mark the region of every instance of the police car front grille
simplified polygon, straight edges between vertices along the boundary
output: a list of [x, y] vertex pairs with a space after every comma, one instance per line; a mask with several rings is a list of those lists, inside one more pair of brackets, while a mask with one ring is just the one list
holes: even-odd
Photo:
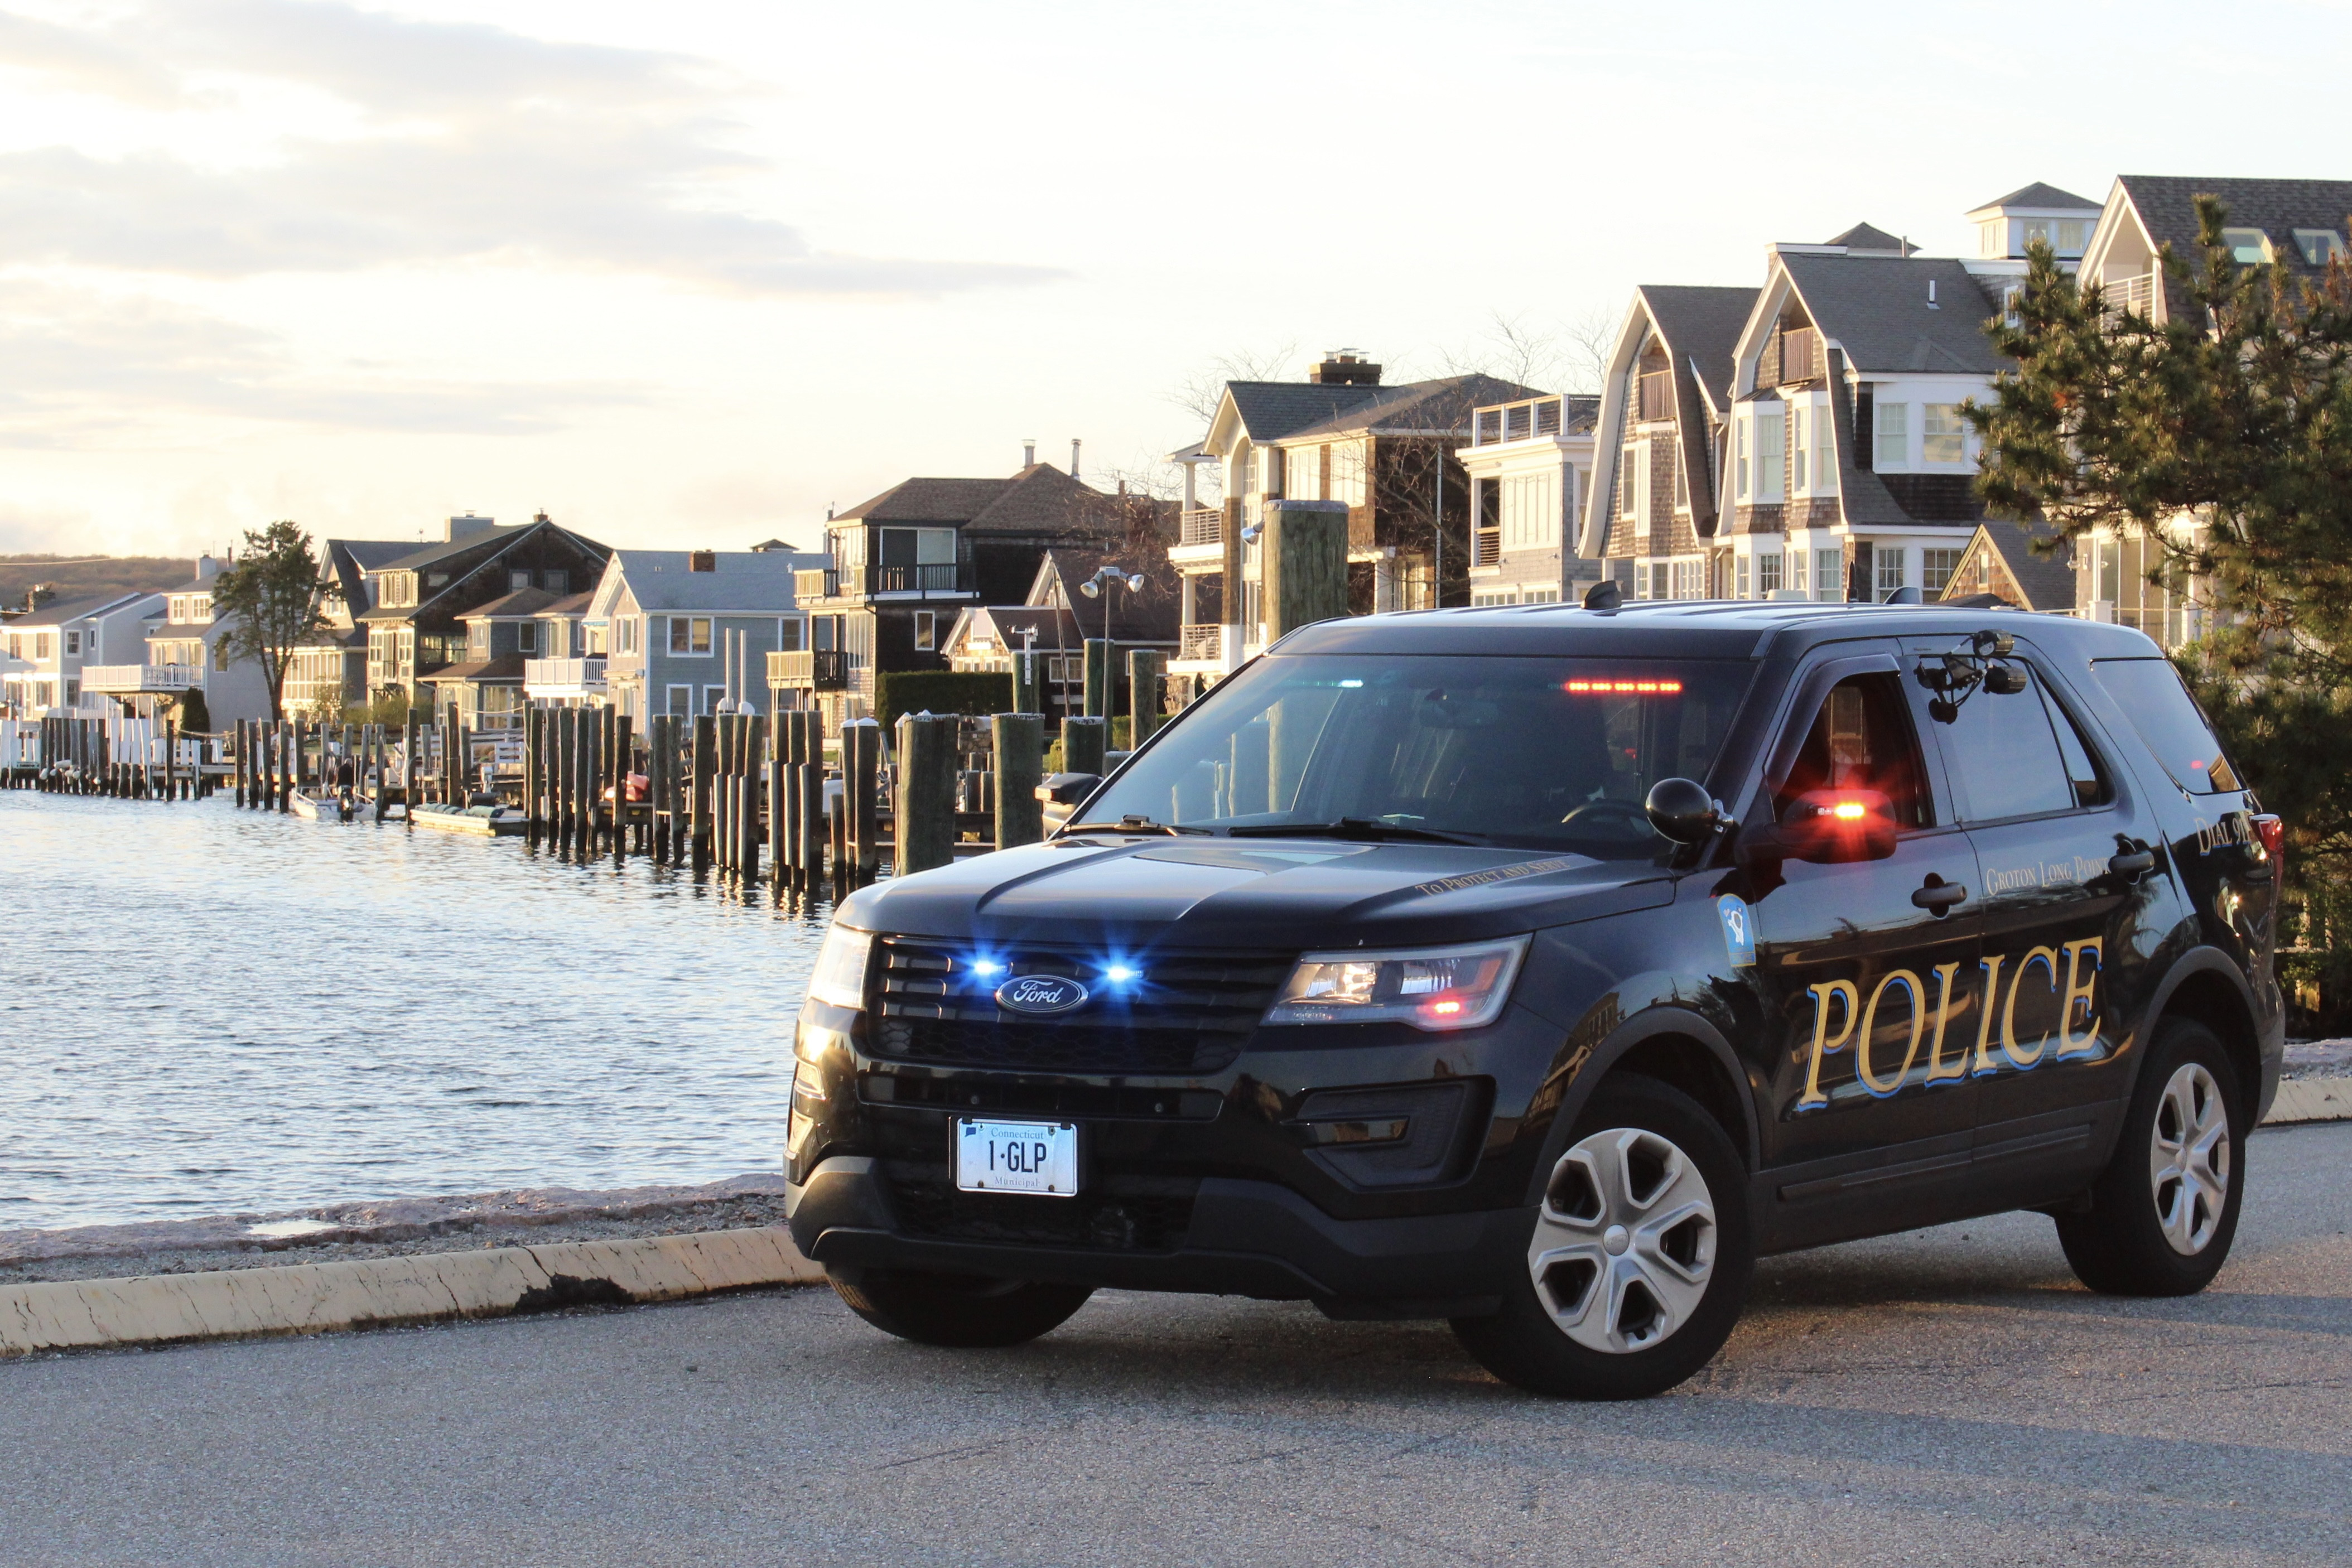
[[[1220, 1071], [1235, 1061], [1291, 966], [1286, 958], [1206, 954], [1155, 955], [1134, 960], [1141, 977], [1123, 993], [1103, 997], [1066, 1018], [1027, 1018], [998, 1008], [987, 982], [968, 977], [956, 950], [944, 945], [887, 937], [880, 945], [868, 1048], [877, 1059], [1056, 1072], [1194, 1076]], [[1013, 974], [1055, 974], [1101, 988], [1098, 956], [1063, 949], [1021, 948], [997, 955]]]

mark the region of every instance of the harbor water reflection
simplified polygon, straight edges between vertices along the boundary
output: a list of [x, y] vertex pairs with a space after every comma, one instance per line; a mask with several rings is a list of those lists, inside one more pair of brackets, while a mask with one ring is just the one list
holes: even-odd
[[294, 1207], [328, 1201], [552, 1185], [594, 1187], [714, 1179], [778, 1166], [787, 1122], [791, 1022], [828, 912], [795, 912], [638, 859], [576, 863], [521, 843], [238, 811], [228, 802], [150, 803], [0, 791], [0, 857], [8, 916], [0, 957], [0, 1228], [106, 1223]]

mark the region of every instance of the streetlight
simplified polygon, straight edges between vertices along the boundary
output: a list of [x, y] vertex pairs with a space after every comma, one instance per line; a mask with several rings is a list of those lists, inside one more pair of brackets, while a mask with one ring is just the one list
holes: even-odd
[[[1140, 573], [1129, 574], [1113, 563], [1106, 563], [1092, 578], [1079, 584], [1080, 592], [1090, 598], [1104, 597], [1104, 588], [1124, 584], [1130, 592], [1140, 591], [1145, 580]], [[1110, 638], [1111, 601], [1105, 598], [1104, 639], [1108, 642]]]

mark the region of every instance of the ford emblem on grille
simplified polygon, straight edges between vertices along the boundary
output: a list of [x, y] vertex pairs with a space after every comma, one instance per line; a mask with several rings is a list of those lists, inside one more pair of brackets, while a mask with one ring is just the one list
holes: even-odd
[[1013, 1012], [1034, 1015], [1050, 1015], [1068, 1012], [1083, 1005], [1089, 998], [1087, 988], [1074, 979], [1045, 975], [1026, 975], [1011, 977], [995, 990], [994, 998], [1001, 1007]]

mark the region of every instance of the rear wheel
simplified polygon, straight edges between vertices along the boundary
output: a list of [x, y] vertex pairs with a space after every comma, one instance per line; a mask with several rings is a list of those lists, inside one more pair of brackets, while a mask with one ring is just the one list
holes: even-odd
[[955, 1348], [1006, 1347], [1025, 1343], [1052, 1331], [1077, 1312], [1092, 1294], [1091, 1287], [914, 1270], [828, 1268], [828, 1281], [841, 1300], [867, 1322], [897, 1336], [921, 1343]]
[[2058, 1234], [2068, 1260], [2084, 1284], [2105, 1294], [2153, 1296], [2183, 1295], [2203, 1290], [2225, 1262], [2234, 1237], [2243, 1186], [2244, 1098], [2224, 1046], [2210, 1029], [2191, 1020], [2172, 1018], [2159, 1024], [2126, 1113], [2116, 1154], [2092, 1187], [2088, 1210], [2056, 1217]]
[[1497, 1314], [1453, 1321], [1454, 1334], [1475, 1359], [1504, 1381], [1545, 1395], [1590, 1399], [1643, 1398], [1681, 1384], [1717, 1354], [1738, 1320], [1753, 1265], [1742, 1163], [1725, 1132], [1695, 1101], [1666, 1085], [1631, 1075], [1603, 1082], [1571, 1132], [1570, 1148], [1556, 1161], [1532, 1226], [1525, 1270], [1515, 1274]]

